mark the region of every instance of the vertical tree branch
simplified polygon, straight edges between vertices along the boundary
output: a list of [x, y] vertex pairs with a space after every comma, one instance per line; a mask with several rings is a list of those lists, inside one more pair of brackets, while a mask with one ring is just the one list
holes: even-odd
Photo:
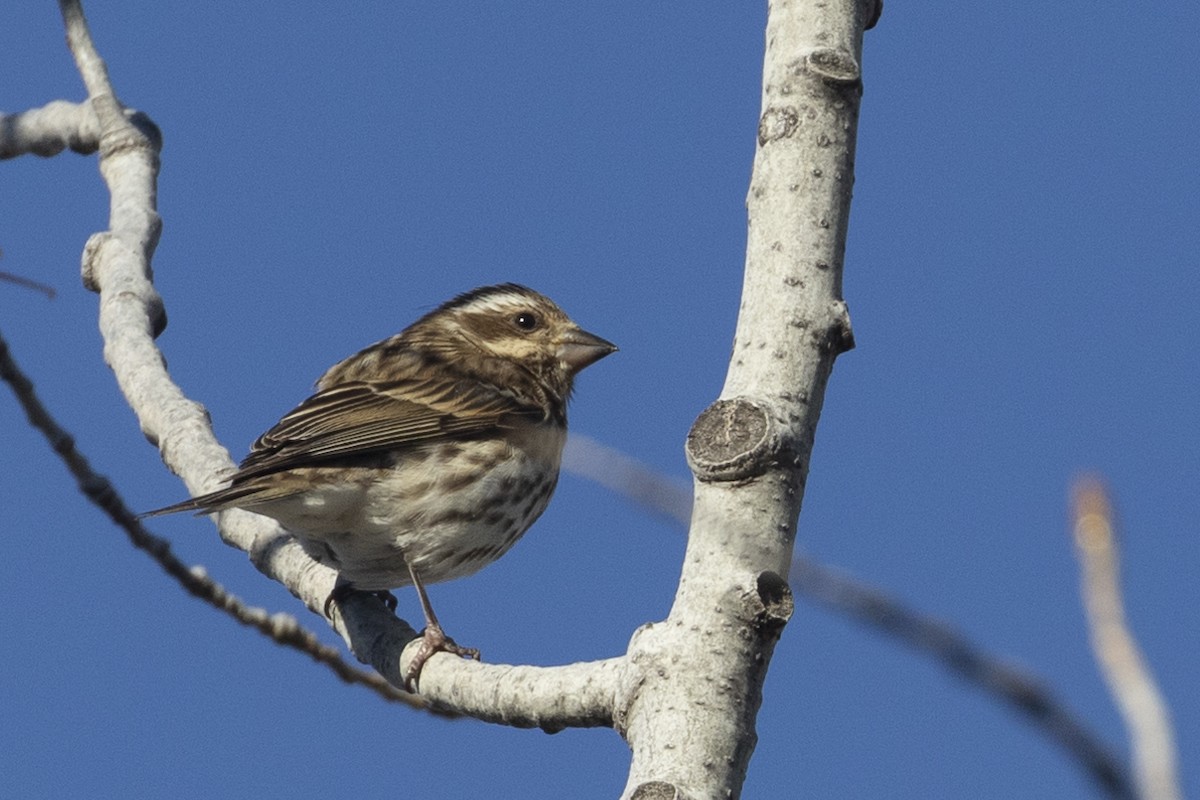
[[732, 359], [720, 399], [699, 416], [688, 437], [687, 453], [697, 483], [688, 545], [678, 593], [667, 621], [641, 629], [631, 644], [630, 657], [639, 670], [617, 719], [634, 752], [626, 797], [651, 796], [669, 786], [679, 797], [737, 797], [756, 741], [754, 722], [761, 700], [761, 689], [774, 644], [791, 614], [792, 598], [786, 581], [814, 433], [834, 358], [853, 344], [848, 315], [841, 297], [841, 275], [853, 175], [853, 155], [861, 88], [859, 66], [863, 27], [875, 10], [874, 2], [797, 0], [775, 0], [769, 5], [758, 143], [748, 199], [749, 230], [742, 301]]
[[1143, 800], [1177, 800], [1182, 797], [1178, 782], [1176, 753], [1168, 710], [1125, 619], [1119, 580], [1119, 560], [1110, 500], [1102, 484], [1097, 478], [1085, 478], [1076, 483], [1074, 494], [1074, 538], [1082, 572], [1082, 592], [1094, 653], [1129, 731], [1133, 754], [1133, 773], [1138, 795]]

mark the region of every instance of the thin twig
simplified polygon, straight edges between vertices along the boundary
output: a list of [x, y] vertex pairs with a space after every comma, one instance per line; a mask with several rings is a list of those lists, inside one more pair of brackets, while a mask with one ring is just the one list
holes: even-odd
[[73, 55], [88, 92], [89, 98], [94, 98], [101, 95], [112, 95], [113, 91], [104, 62], [97, 52], [79, 0], [60, 0], [59, 5], [64, 24], [68, 45]]
[[50, 286], [34, 280], [7, 272], [0, 271], [0, 281], [6, 281], [27, 288], [43, 293], [50, 299], [54, 299], [56, 295], [55, 289]]
[[190, 567], [172, 554], [169, 542], [147, 531], [107, 478], [94, 471], [87, 460], [76, 448], [73, 437], [55, 421], [38, 397], [32, 383], [14, 361], [5, 340], [0, 335], [0, 379], [9, 384], [33, 427], [41, 432], [75, 478], [82, 493], [124, 531], [132, 544], [147, 554], [188, 592], [231, 616], [241, 624], [254, 628], [277, 643], [300, 651], [326, 666], [345, 682], [366, 686], [384, 698], [444, 716], [453, 716], [432, 707], [420, 697], [403, 692], [391, 686], [378, 674], [357, 669], [343, 660], [336, 649], [323, 644], [291, 615], [279, 613], [273, 615], [260, 608], [248, 606], [207, 576], [201, 566]]
[[1098, 478], [1089, 476], [1077, 480], [1073, 494], [1074, 539], [1081, 570], [1081, 592], [1090, 629], [1093, 651], [1128, 729], [1133, 756], [1134, 776], [1140, 800], [1177, 800], [1182, 797], [1178, 780], [1176, 751], [1168, 709], [1125, 618], [1119, 578], [1119, 557], [1111, 504], [1103, 484]]
[[[793, 590], [839, 613], [861, 622], [936, 659], [948, 669], [1013, 708], [1068, 752], [1113, 799], [1130, 800], [1135, 796], [1128, 776], [1113, 753], [1038, 679], [983, 650], [949, 626], [904, 606], [885, 592], [850, 575], [818, 563], [796, 551], [789, 577]], [[686, 484], [669, 478], [638, 461], [582, 435], [572, 433], [564, 456], [564, 468], [597, 482], [646, 510], [687, 527], [691, 511], [691, 496]]]

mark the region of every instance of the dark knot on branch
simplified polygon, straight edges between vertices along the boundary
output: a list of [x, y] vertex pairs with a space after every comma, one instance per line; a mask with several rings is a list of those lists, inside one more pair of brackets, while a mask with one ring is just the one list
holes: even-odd
[[722, 481], [729, 482], [744, 481], [762, 474], [776, 459], [779, 443], [767, 411], [746, 397], [717, 400], [701, 413], [691, 428], [686, 441], [686, 451], [689, 464], [698, 479], [710, 482]]

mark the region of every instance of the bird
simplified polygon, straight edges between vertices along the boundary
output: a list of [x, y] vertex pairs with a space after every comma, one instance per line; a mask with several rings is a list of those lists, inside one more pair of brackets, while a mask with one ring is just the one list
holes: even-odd
[[278, 520], [313, 559], [339, 572], [324, 611], [354, 591], [376, 592], [396, 606], [389, 590], [413, 585], [426, 621], [421, 645], [405, 676], [405, 688], [414, 692], [424, 663], [437, 651], [479, 659], [478, 649], [461, 647], [446, 635], [430, 604], [425, 585], [469, 576], [506, 553], [545, 510], [557, 483], [567, 430], [567, 407], [577, 373], [618, 349], [614, 344], [582, 329], [549, 298], [523, 285], [506, 283], [476, 288], [448, 300], [395, 335], [371, 345], [326, 370], [313, 393], [257, 439], [224, 488], [146, 513], [149, 517], [191, 510], [200, 515], [238, 508]]

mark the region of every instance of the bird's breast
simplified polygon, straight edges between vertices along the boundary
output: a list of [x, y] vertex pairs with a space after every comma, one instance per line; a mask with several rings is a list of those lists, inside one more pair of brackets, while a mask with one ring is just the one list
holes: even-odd
[[[557, 483], [565, 432], [560, 426], [540, 425], [505, 431], [501, 436], [440, 443], [399, 456], [392, 467], [379, 471], [359, 489], [359, 502], [348, 502], [332, 488], [309, 498], [327, 505], [333, 498], [346, 513], [338, 514], [338, 526], [302, 529], [290, 526], [311, 554], [340, 571], [343, 578], [363, 590], [395, 588], [410, 583], [407, 565], [410, 561], [424, 582], [438, 582], [472, 574], [503, 555], [544, 511]], [[314, 513], [300, 524], [324, 516]]]

